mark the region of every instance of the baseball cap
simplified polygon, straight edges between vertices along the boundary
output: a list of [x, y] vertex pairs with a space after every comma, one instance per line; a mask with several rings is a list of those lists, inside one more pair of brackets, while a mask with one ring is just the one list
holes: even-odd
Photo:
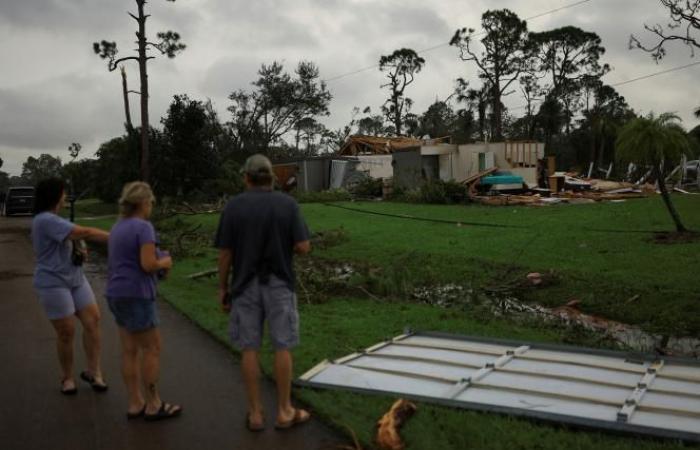
[[273, 172], [272, 165], [269, 159], [265, 156], [261, 154], [255, 154], [247, 158], [241, 170], [242, 174], [268, 174], [273, 177]]

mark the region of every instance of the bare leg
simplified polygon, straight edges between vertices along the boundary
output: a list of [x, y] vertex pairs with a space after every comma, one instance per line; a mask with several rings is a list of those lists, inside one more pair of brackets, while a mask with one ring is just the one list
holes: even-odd
[[157, 412], [161, 406], [161, 401], [157, 387], [157, 384], [159, 379], [161, 340], [158, 328], [153, 328], [146, 331], [133, 334], [142, 353], [141, 368], [141, 378], [144, 387], [146, 403], [146, 414], [153, 414]]
[[263, 420], [263, 412], [262, 403], [260, 397], [260, 389], [259, 385], [260, 371], [258, 354], [258, 350], [243, 350], [242, 355], [242, 369], [248, 400], [248, 410], [250, 423], [254, 425], [262, 424]]
[[307, 411], [295, 408], [292, 404], [291, 399], [291, 387], [293, 372], [293, 360], [290, 350], [278, 350], [275, 354], [275, 375], [277, 390], [278, 409], [277, 414], [277, 423], [282, 424], [294, 421], [297, 423], [306, 421], [310, 417]]
[[141, 389], [140, 370], [139, 348], [135, 338], [125, 329], [119, 326], [119, 332], [122, 350], [122, 375], [128, 394], [128, 413], [136, 414], [143, 409], [145, 402]]
[[88, 366], [88, 370], [97, 382], [103, 382], [100, 363], [101, 338], [99, 325], [100, 323], [100, 312], [96, 303], [92, 303], [76, 313], [83, 326], [83, 344]]
[[57, 353], [63, 376], [64, 384], [63, 389], [71, 389], [75, 387], [73, 368], [73, 362], [74, 358], [73, 351], [73, 343], [75, 332], [75, 326], [73, 316], [65, 318], [51, 321], [57, 335]]
[[278, 421], [281, 422], [293, 418], [294, 410], [291, 403], [292, 360], [291, 353], [287, 350], [279, 350], [275, 352], [274, 370], [277, 389], [278, 411]]

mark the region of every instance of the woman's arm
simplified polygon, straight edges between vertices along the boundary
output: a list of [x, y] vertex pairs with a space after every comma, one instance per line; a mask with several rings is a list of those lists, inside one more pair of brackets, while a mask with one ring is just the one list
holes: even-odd
[[156, 256], [156, 248], [154, 243], [146, 243], [141, 246], [140, 253], [140, 263], [143, 270], [148, 273], [154, 273], [160, 270], [170, 270], [172, 267], [172, 259], [169, 255], [159, 259]]
[[78, 240], [83, 239], [91, 241], [103, 243], [107, 243], [109, 237], [109, 233], [100, 229], [91, 227], [86, 227], [75, 225], [72, 230], [68, 237], [69, 239], [74, 240]]

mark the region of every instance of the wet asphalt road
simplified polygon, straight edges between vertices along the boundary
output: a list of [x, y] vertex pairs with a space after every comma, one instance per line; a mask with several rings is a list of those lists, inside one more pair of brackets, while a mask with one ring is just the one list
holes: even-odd
[[[8, 450], [40, 449], [95, 450], [156, 449], [162, 450], [225, 449], [305, 449], [334, 448], [342, 439], [318, 421], [284, 432], [274, 431], [274, 388], [267, 380], [264, 387], [268, 426], [265, 432], [256, 435], [244, 429], [246, 409], [244, 391], [238, 362], [228, 350], [166, 304], [160, 304], [163, 340], [162, 367], [160, 389], [164, 400], [183, 404], [185, 413], [178, 419], [156, 423], [147, 423], [140, 420], [127, 422], [125, 418], [126, 396], [119, 374], [119, 353], [117, 329], [101, 295], [103, 288], [102, 274], [92, 272], [90, 279], [102, 311], [103, 370], [111, 388], [107, 394], [95, 394], [84, 384], [79, 384], [79, 394], [74, 397], [64, 397], [58, 391], [60, 374], [54, 348], [54, 334], [39, 305], [32, 288], [33, 257], [29, 237], [30, 218], [0, 218], [0, 356], [2, 360], [0, 383], [0, 448]], [[76, 372], [85, 368], [83, 355], [76, 335]]]

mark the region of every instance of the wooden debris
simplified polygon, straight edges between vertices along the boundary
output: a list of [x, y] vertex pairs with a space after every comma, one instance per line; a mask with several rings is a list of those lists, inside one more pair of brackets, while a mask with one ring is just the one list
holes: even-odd
[[468, 185], [480, 180], [482, 177], [487, 176], [499, 170], [496, 166], [491, 168], [486, 170], [482, 172], [475, 174], [460, 182], [461, 184]]
[[401, 399], [396, 401], [388, 412], [378, 421], [377, 442], [380, 449], [387, 450], [403, 450], [405, 446], [399, 434], [399, 430], [408, 419], [415, 413], [417, 408], [415, 404], [404, 399]]
[[484, 205], [495, 206], [506, 206], [529, 205], [535, 205], [541, 203], [541, 197], [537, 196], [515, 195], [498, 195], [496, 196], [477, 196], [473, 197], [473, 200]]
[[355, 135], [349, 137], [338, 153], [341, 156], [355, 156], [363, 154], [390, 154], [397, 150], [403, 150], [411, 148], [418, 148], [423, 145], [423, 141], [419, 139], [404, 137], [381, 137], [373, 136]]

